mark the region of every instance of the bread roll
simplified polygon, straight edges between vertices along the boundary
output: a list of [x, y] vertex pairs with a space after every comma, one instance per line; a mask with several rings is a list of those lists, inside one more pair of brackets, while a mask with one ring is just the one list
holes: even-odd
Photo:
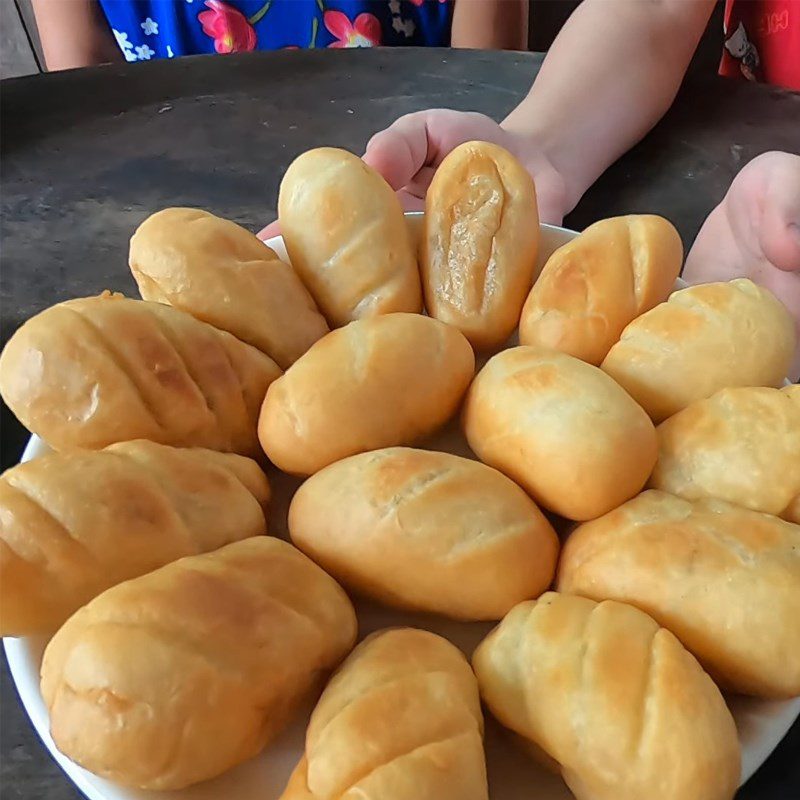
[[281, 232], [292, 264], [332, 326], [338, 327], [356, 319], [393, 312], [419, 312], [423, 304], [416, 258], [401, 206], [394, 192], [381, 176], [354, 154], [334, 148], [318, 148], [300, 155], [290, 166], [281, 182], [278, 205]]
[[468, 142], [453, 149], [437, 169], [426, 195], [421, 265], [425, 302], [428, 312], [434, 317], [457, 327], [476, 348], [497, 348], [506, 341], [518, 324], [523, 303], [533, 280], [536, 264], [539, 236], [538, 212], [533, 178], [506, 149], [487, 142]]
[[484, 703], [502, 724], [539, 747], [560, 764], [562, 776], [577, 800], [732, 800], [740, 778], [740, 755], [735, 724], [717, 687], [675, 637], [645, 614], [628, 605], [612, 602], [595, 603], [583, 598], [547, 592], [538, 600], [517, 605], [474, 652], [473, 664]]
[[800, 525], [800, 495], [798, 495], [782, 515], [787, 520]]
[[252, 233], [232, 222], [194, 208], [169, 208], [153, 214], [141, 224], [130, 241], [129, 264], [143, 299], [171, 305], [232, 334], [270, 356], [282, 369], [287, 368], [329, 329], [327, 324], [298, 275]]
[[789, 518], [790, 506], [800, 495], [800, 385], [782, 388], [739, 387], [721, 390], [710, 398], [693, 403], [658, 426], [659, 458], [649, 486], [692, 500], [714, 497], [755, 510]]
[[475, 678], [462, 654], [449, 642], [430, 632], [408, 628], [382, 631], [367, 638], [353, 652], [327, 686], [311, 718], [307, 732], [305, 754], [280, 800], [469, 800], [489, 800], [482, 742], [483, 723]]
[[612, 380], [598, 369], [566, 354], [519, 346], [496, 354], [478, 374], [467, 395], [463, 416], [464, 430], [471, 447], [481, 460], [501, 471], [523, 487], [539, 504], [575, 521], [597, 517], [635, 495], [644, 485], [655, 463], [657, 450], [655, 430], [643, 410]]
[[608, 598], [631, 603], [644, 611], [674, 633], [718, 682], [738, 693], [777, 698], [800, 695], [800, 528], [776, 517], [742, 509], [717, 500], [700, 501], [694, 504], [661, 492], [648, 491], [603, 517], [580, 527], [567, 540], [560, 563], [558, 589], [599, 600]]
[[0, 477], [0, 636], [19, 636], [52, 632], [80, 607], [112, 585], [151, 571], [180, 557], [210, 551], [236, 540], [267, 533], [263, 509], [269, 497], [269, 484], [256, 463], [241, 456], [200, 449], [178, 449], [145, 441], [114, 444], [102, 451], [46, 455], [10, 469]]
[[657, 306], [629, 324], [603, 361], [602, 368], [639, 402], [656, 422], [660, 422], [697, 400], [709, 397], [722, 388], [737, 386], [780, 386], [788, 372], [795, 347], [794, 322], [785, 307], [768, 291], [745, 279], [693, 286], [672, 294], [668, 301]]
[[66, 756], [96, 774], [125, 785], [154, 790], [178, 789], [213, 777], [255, 755], [287, 722], [323, 673], [336, 665], [352, 647], [356, 634], [355, 613], [343, 590], [328, 576], [289, 544], [271, 537], [253, 537], [208, 554], [186, 558], [107, 590], [70, 618], [46, 647], [41, 672], [41, 691], [50, 715], [50, 730], [56, 746]]
[[683, 256], [682, 240], [673, 225], [662, 217], [651, 215], [630, 215], [602, 220], [590, 226], [576, 238], [560, 248], [549, 258], [526, 300], [521, 316], [519, 336], [522, 344], [558, 350], [599, 366], [628, 323], [667, 298], [680, 272]]
[[268, 386], [281, 372], [270, 358], [230, 335], [165, 305], [134, 300], [106, 292], [99, 296], [60, 303], [31, 318], [11, 337], [0, 358], [0, 394], [19, 420], [56, 450], [99, 449], [116, 442], [142, 438], [170, 445], [195, 446], [250, 455], [259, 453], [256, 429], [258, 411]]
[[345, 586], [394, 607], [437, 613], [464, 620], [497, 620], [519, 601], [540, 595], [553, 580], [559, 544], [551, 525], [522, 490], [502, 474], [478, 462], [445, 453], [401, 448], [391, 448], [353, 456], [328, 466], [307, 480], [295, 494], [289, 513], [289, 528], [293, 543]]
[[335, 461], [354, 454], [393, 445], [406, 444], [435, 431], [455, 413], [474, 372], [474, 356], [467, 340], [454, 328], [417, 314], [393, 314], [357, 321], [322, 338], [269, 389], [259, 417], [259, 436], [264, 451], [277, 467], [289, 473], [309, 475]]

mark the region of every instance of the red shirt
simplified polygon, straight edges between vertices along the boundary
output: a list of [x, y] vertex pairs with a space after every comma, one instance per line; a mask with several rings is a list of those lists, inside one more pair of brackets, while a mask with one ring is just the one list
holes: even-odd
[[724, 23], [725, 43], [719, 71], [721, 75], [757, 80], [800, 91], [800, 0], [726, 0]]

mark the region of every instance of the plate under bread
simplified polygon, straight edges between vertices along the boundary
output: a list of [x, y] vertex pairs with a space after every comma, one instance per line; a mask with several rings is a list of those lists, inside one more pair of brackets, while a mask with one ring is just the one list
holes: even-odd
[[[258, 756], [214, 780], [184, 790], [156, 793], [123, 787], [95, 776], [70, 761], [58, 752], [49, 733], [48, 717], [39, 689], [39, 667], [46, 640], [30, 638], [4, 640], [7, 660], [23, 705], [43, 743], [76, 786], [91, 800], [151, 800], [155, 797], [174, 800], [278, 800], [292, 770], [302, 753], [309, 708], [299, 715], [292, 726]], [[533, 789], [538, 800], [569, 800], [572, 796], [559, 777], [546, 771], [523, 753], [491, 719], [487, 719], [486, 748], [491, 800], [529, 800]], [[800, 713], [800, 698], [784, 701], [766, 701], [731, 696], [729, 703], [737, 725], [742, 746], [742, 783], [752, 775], [779, 743]], [[427, 628], [448, 638], [470, 655], [475, 646], [492, 627], [494, 623], [459, 623], [441, 619], [389, 610], [361, 602], [357, 604], [361, 637], [381, 627], [405, 625]], [[269, 531], [287, 539], [286, 516], [289, 501], [299, 482], [272, 469], [268, 474], [274, 490], [269, 515]], [[541, 225], [540, 262], [544, 262], [554, 250], [578, 235], [560, 227]], [[455, 424], [424, 446], [465, 455], [471, 455]], [[46, 453], [48, 449], [35, 435], [30, 440], [21, 460], [26, 461]], [[282, 258], [287, 258], [282, 238], [277, 237], [267, 242]], [[408, 214], [412, 233], [418, 234], [422, 214]]]

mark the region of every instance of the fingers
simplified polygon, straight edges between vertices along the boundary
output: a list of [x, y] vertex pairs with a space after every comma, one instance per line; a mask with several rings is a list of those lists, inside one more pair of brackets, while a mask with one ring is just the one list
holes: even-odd
[[275, 220], [266, 226], [260, 231], [257, 233], [257, 237], [263, 241], [264, 241], [280, 234], [279, 221]]
[[429, 136], [428, 121], [432, 111], [422, 111], [400, 117], [388, 128], [375, 134], [368, 143], [363, 159], [368, 164], [378, 171], [395, 190], [399, 190], [411, 182], [417, 174], [429, 161]]
[[768, 260], [780, 270], [792, 272], [800, 271], [800, 156], [779, 152], [764, 154], [751, 162], [751, 166], [763, 168], [766, 172], [766, 177], [762, 207], [761, 229], [759, 233], [759, 240], [763, 251]]

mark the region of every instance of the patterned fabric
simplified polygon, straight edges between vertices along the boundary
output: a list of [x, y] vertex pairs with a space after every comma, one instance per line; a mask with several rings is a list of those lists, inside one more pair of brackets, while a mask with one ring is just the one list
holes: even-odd
[[412, 45], [417, 46], [449, 46], [453, 3], [445, 0], [282, 0], [135, 0], [98, 0], [126, 60], [134, 61], [203, 53], [227, 53], [266, 49], [330, 47], [335, 48]]

